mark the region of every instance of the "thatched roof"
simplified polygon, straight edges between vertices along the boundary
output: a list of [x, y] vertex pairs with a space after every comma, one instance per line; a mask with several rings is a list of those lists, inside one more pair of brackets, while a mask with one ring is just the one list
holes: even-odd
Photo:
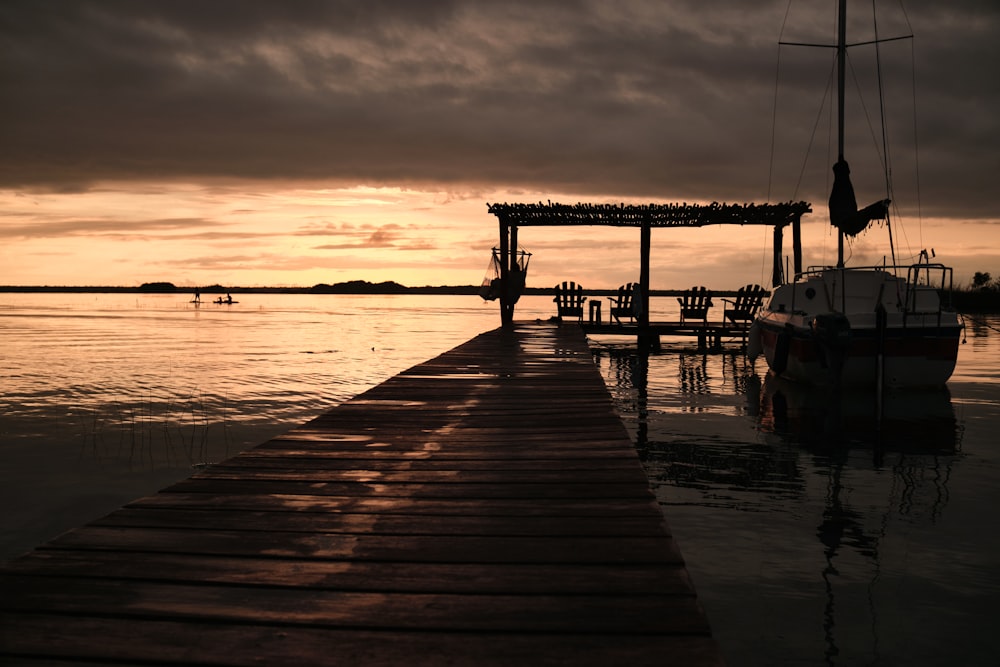
[[514, 226], [605, 226], [638, 227], [648, 223], [650, 227], [698, 227], [717, 224], [764, 225], [785, 226], [812, 210], [807, 202], [791, 202], [775, 204], [729, 204], [714, 202], [708, 205], [690, 204], [581, 204], [569, 205], [549, 202], [533, 204], [487, 204], [489, 213], [496, 215], [501, 222]]

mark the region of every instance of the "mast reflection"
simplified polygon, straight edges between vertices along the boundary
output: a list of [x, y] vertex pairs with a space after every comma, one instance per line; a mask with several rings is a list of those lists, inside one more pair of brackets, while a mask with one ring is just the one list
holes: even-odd
[[[713, 549], [738, 549], [753, 515], [765, 523], [787, 526], [786, 541], [799, 545], [800, 560], [784, 565], [815, 581], [815, 593], [823, 600], [820, 638], [827, 663], [834, 664], [858, 653], [877, 656], [881, 622], [892, 604], [881, 602], [892, 586], [899, 586], [899, 563], [893, 561], [892, 546], [902, 539], [895, 527], [938, 523], [948, 506], [953, 467], [962, 459], [963, 423], [957, 418], [948, 389], [887, 391], [879, 402], [873, 390], [854, 390], [836, 394], [759, 374], [742, 355], [666, 351], [645, 357], [633, 349], [601, 349], [594, 354], [630, 431], [652, 487], [664, 506], [683, 507], [685, 516], [713, 525], [715, 535], [735, 534], [728, 543], [723, 536]], [[702, 578], [718, 577], [731, 583], [741, 565], [736, 557], [725, 572], [702, 571]], [[869, 621], [870, 632], [863, 636], [847, 631], [863, 618]], [[746, 586], [755, 587], [753, 571], [745, 572]], [[696, 561], [714, 558], [687, 552]]]

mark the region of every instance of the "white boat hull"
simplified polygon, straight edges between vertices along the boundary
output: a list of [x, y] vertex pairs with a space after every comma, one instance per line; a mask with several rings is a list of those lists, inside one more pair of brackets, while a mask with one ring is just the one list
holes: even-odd
[[817, 340], [811, 328], [786, 326], [778, 318], [763, 319], [758, 322], [761, 348], [769, 367], [779, 376], [813, 385], [828, 385], [838, 382], [843, 385], [876, 385], [879, 381], [879, 372], [886, 386], [903, 387], [939, 386], [945, 384], [955, 370], [961, 327], [928, 327], [886, 328], [879, 353], [879, 334], [873, 329], [852, 328], [850, 341], [838, 359], [828, 346]]
[[[927, 387], [944, 385], [954, 371], [963, 326], [956, 312], [941, 309], [938, 305], [936, 291], [907, 284], [904, 280], [879, 270], [854, 271], [829, 270], [804, 281], [778, 287], [755, 323], [752, 333], [771, 370], [778, 376], [812, 385]], [[883, 315], [875, 314], [880, 305]]]

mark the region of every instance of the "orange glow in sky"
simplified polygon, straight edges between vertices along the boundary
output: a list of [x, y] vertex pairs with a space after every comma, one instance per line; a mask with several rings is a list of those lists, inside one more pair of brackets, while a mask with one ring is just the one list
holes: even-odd
[[[547, 201], [551, 193], [472, 192], [458, 197], [455, 193], [366, 187], [331, 189], [274, 188], [256, 192], [233, 186], [156, 186], [131, 183], [118, 187], [104, 186], [81, 193], [40, 194], [0, 191], [4, 240], [0, 256], [4, 266], [0, 284], [132, 286], [151, 281], [169, 281], [186, 288], [202, 285], [303, 287], [354, 280], [393, 280], [408, 286], [478, 284], [486, 271], [490, 250], [498, 240], [497, 220], [487, 213], [486, 201]], [[697, 283], [721, 290], [770, 279], [770, 227], [717, 227], [653, 230], [652, 276], [653, 288], [682, 288]], [[528, 285], [547, 286], [568, 278], [598, 289], [634, 280], [638, 272], [639, 243], [638, 230], [593, 227], [557, 228], [523, 228], [520, 244], [533, 254]], [[939, 249], [939, 260], [955, 266], [958, 284], [968, 283], [974, 271], [1000, 266], [993, 225], [937, 219], [895, 230], [900, 262], [910, 262], [923, 247]], [[805, 264], [829, 264], [836, 261], [836, 240], [822, 210], [804, 218]], [[848, 247], [853, 263], [881, 263], [889, 252], [885, 232], [875, 227]], [[568, 194], [553, 201], [605, 203], [610, 199]], [[785, 239], [785, 251], [790, 252], [791, 238]]]

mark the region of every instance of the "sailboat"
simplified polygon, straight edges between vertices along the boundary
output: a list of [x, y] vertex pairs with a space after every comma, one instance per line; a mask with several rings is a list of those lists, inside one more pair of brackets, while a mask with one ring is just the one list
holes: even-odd
[[954, 372], [963, 325], [960, 316], [942, 300], [942, 294], [950, 294], [953, 278], [952, 268], [936, 262], [931, 254], [922, 250], [916, 264], [849, 267], [844, 263], [844, 239], [862, 232], [873, 220], [887, 219], [890, 202], [887, 198], [858, 209], [844, 150], [844, 100], [846, 52], [846, 0], [839, 0], [837, 49], [838, 119], [838, 153], [829, 205], [831, 222], [838, 230], [838, 264], [834, 267], [811, 268], [773, 289], [769, 302], [760, 310], [750, 333], [749, 350], [753, 354], [762, 352], [773, 374], [810, 385], [898, 387], [943, 386]]

